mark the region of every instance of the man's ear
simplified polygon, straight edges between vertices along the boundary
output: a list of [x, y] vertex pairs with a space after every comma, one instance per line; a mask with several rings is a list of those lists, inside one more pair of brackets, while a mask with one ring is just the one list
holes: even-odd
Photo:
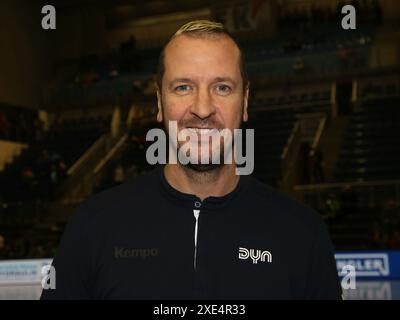
[[161, 90], [157, 84], [155, 84], [157, 96], [157, 107], [158, 109], [156, 121], [161, 123], [163, 121], [162, 104], [162, 95]]
[[248, 104], [249, 92], [250, 82], [248, 81], [246, 86], [245, 87], [244, 91], [243, 112], [243, 122], [247, 122], [248, 120]]

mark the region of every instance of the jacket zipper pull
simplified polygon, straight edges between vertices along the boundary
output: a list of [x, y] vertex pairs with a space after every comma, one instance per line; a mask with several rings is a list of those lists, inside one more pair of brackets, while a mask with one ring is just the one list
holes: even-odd
[[193, 210], [194, 216], [196, 220], [195, 226], [194, 239], [195, 246], [194, 255], [194, 269], [196, 269], [196, 265], [197, 247], [197, 243], [198, 225], [198, 221], [200, 210]]
[[[195, 224], [194, 239], [195, 248], [194, 253], [194, 268], [196, 271], [196, 267], [197, 249], [197, 244], [198, 226], [198, 222], [200, 211], [199, 209], [193, 209], [193, 213], [196, 220]], [[197, 201], [195, 203], [195, 207], [198, 208], [201, 206], [201, 203]]]

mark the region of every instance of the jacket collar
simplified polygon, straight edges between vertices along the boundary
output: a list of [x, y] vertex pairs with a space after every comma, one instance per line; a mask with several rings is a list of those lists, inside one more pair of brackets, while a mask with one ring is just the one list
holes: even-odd
[[[196, 209], [217, 210], [222, 208], [228, 205], [242, 193], [247, 186], [249, 182], [249, 176], [241, 176], [238, 183], [233, 191], [225, 195], [220, 197], [216, 197], [212, 196], [205, 198], [202, 202], [200, 198], [193, 194], [184, 193], [172, 187], [168, 182], [166, 178], [164, 173], [164, 169], [165, 165], [159, 165], [155, 170], [162, 193], [176, 203], [188, 208], [192, 209]], [[195, 202], [200, 202], [201, 206], [197, 208]]]

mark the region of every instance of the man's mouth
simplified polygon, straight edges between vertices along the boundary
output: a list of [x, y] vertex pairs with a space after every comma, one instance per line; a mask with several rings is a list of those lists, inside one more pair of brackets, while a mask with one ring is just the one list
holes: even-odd
[[186, 128], [189, 132], [196, 133], [196, 134], [205, 135], [215, 133], [219, 131], [218, 129], [214, 128], [201, 128], [189, 127], [187, 128]]

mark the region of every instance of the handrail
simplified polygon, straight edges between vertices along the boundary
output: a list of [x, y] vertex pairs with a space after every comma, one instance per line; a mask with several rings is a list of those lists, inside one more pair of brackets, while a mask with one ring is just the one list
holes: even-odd
[[319, 144], [319, 142], [325, 127], [326, 121], [326, 116], [324, 116], [319, 123], [317, 131], [313, 142], [311, 146], [310, 154], [312, 157], [313, 149], [315, 149]]
[[335, 188], [339, 188], [348, 186], [355, 187], [363, 187], [378, 186], [395, 185], [399, 184], [400, 186], [400, 180], [376, 180], [374, 181], [352, 182], [329, 183], [320, 184], [306, 185], [298, 185], [294, 186], [294, 190], [297, 191], [320, 190], [325, 189]]
[[286, 183], [288, 177], [296, 160], [300, 146], [301, 136], [300, 126], [301, 127], [300, 121], [296, 121], [294, 126], [281, 155], [281, 178], [280, 182], [283, 188]]
[[116, 144], [98, 164], [93, 171], [93, 174], [97, 174], [113, 156], [120, 147], [120, 146], [124, 144], [128, 137], [128, 134], [124, 134], [119, 140]]
[[367, 102], [382, 99], [399, 98], [400, 98], [400, 94], [399, 93], [389, 94], [383, 94], [385, 95], [373, 93], [369, 93], [365, 96], [361, 97], [358, 98], [363, 102]]
[[296, 135], [298, 130], [299, 130], [300, 124], [297, 120], [288, 139], [285, 146], [283, 151], [281, 155], [281, 160], [283, 160], [286, 158], [290, 148]]
[[300, 103], [295, 103], [287, 104], [289, 103], [279, 105], [275, 105], [264, 107], [257, 107], [252, 110], [253, 113], [259, 112], [278, 111], [288, 110], [293, 109], [295, 110], [307, 107], [325, 107], [329, 108], [330, 104], [329, 100], [322, 100], [318, 101], [312, 101]]
[[91, 156], [95, 149], [96, 150], [97, 150], [99, 146], [103, 143], [105, 139], [105, 135], [104, 134], [97, 139], [97, 140], [84, 154], [68, 169], [67, 174], [69, 176], [74, 175], [87, 159]]
[[106, 153], [113, 141], [106, 132], [99, 138], [97, 140], [81, 157], [68, 172], [67, 178], [65, 180], [57, 189], [57, 197], [68, 197], [66, 193], [69, 192], [73, 192], [77, 191], [82, 184], [87, 180], [87, 174], [91, 172], [92, 169], [96, 164], [100, 157], [101, 157]]

